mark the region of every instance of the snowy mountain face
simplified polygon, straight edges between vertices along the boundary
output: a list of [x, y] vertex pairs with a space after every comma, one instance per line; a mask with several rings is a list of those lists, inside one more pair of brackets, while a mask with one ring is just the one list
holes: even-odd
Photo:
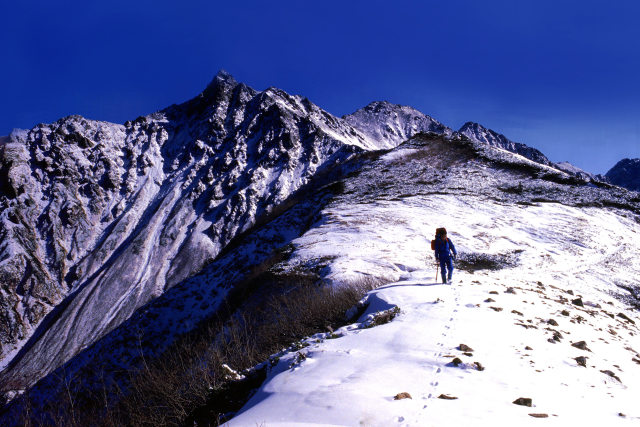
[[265, 219], [299, 189], [362, 150], [377, 148], [366, 136], [302, 98], [294, 97], [274, 88], [259, 93], [221, 72], [201, 95], [191, 101], [121, 125], [93, 121], [74, 116], [24, 132], [16, 132], [1, 147], [2, 160], [0, 206], [1, 261], [0, 266], [0, 335], [3, 376], [25, 386], [52, 370], [130, 317], [138, 308], [200, 271], [217, 256], [232, 240]]
[[491, 146], [501, 148], [521, 155], [538, 163], [549, 165], [552, 163], [540, 151], [524, 144], [511, 141], [503, 135], [476, 123], [468, 122], [462, 126], [458, 132], [474, 140], [485, 143]]
[[358, 129], [382, 148], [392, 148], [409, 139], [416, 134], [422, 132], [432, 132], [440, 134], [451, 135], [452, 130], [430, 117], [408, 106], [395, 105], [384, 101], [382, 102], [373, 102], [365, 107], [349, 115], [342, 117], [346, 122]]
[[611, 183], [628, 189], [634, 191], [640, 191], [640, 159], [623, 159], [608, 171], [605, 176]]
[[[637, 272], [633, 266], [640, 201], [636, 194], [558, 168], [535, 150], [476, 125], [466, 125], [457, 133], [412, 108], [376, 102], [340, 120], [304, 99], [273, 88], [258, 93], [221, 72], [202, 94], [192, 100], [121, 125], [93, 121], [74, 116], [13, 134], [0, 143], [0, 317], [4, 391], [31, 388], [31, 396], [47, 401], [62, 391], [63, 378], [84, 384], [101, 384], [107, 376], [141, 364], [141, 352], [149, 356], [163, 353], [174, 340], [209, 319], [259, 265], [277, 256], [278, 270], [313, 269], [325, 283], [336, 285], [363, 277], [398, 282], [423, 271], [432, 231], [443, 224], [452, 230], [464, 262], [498, 263], [525, 269], [527, 281], [540, 272], [548, 281], [562, 280], [588, 294], [618, 293], [634, 304]], [[602, 224], [621, 234], [612, 247], [598, 247]], [[555, 259], [553, 255], [565, 252], [576, 258]]]

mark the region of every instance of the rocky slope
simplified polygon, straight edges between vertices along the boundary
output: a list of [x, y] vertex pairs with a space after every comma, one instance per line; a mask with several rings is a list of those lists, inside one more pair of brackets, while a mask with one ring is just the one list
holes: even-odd
[[39, 125], [29, 131], [15, 132], [1, 148], [0, 234], [1, 238], [0, 289], [0, 338], [5, 378], [22, 388], [55, 368], [130, 317], [136, 309], [203, 269], [237, 236], [255, 226], [312, 179], [362, 151], [377, 148], [377, 144], [340, 119], [326, 113], [308, 101], [271, 88], [259, 93], [221, 72], [198, 98], [122, 125], [93, 121], [74, 115], [49, 125]]
[[626, 188], [633, 191], [640, 191], [640, 159], [624, 159], [620, 161], [605, 174], [606, 178], [613, 184]]
[[[0, 382], [4, 391], [22, 390], [42, 379], [32, 390], [32, 396], [53, 399], [66, 378], [90, 384], [141, 362], [141, 352], [149, 356], [163, 352], [177, 336], [191, 331], [214, 314], [232, 291], [256, 269], [309, 229], [319, 227], [317, 214], [328, 204], [340, 201], [356, 208], [372, 199], [398, 200], [417, 195], [449, 194], [453, 197], [474, 197], [473, 203], [508, 203], [525, 205], [550, 202], [574, 206], [613, 207], [637, 216], [639, 200], [631, 193], [556, 168], [539, 152], [474, 124], [462, 128], [471, 135], [456, 132], [412, 108], [378, 101], [342, 119], [333, 116], [304, 99], [273, 88], [258, 92], [236, 81], [222, 71], [197, 98], [121, 125], [92, 121], [75, 115], [25, 131], [17, 131], [0, 143], [0, 304], [2, 359]], [[304, 259], [299, 251], [289, 258], [294, 266], [320, 270], [326, 283], [344, 282], [363, 274], [388, 277], [388, 265], [379, 259], [349, 267], [349, 273], [334, 274], [338, 262], [350, 265], [350, 258]]]

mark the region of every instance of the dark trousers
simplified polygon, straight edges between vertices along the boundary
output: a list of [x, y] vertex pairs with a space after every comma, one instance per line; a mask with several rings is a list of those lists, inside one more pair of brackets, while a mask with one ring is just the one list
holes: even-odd
[[[453, 269], [453, 263], [451, 257], [444, 258], [440, 257], [440, 263], [442, 279], [443, 283], [446, 283], [448, 277], [449, 281], [452, 277]], [[445, 269], [446, 267], [448, 270], [448, 275]]]

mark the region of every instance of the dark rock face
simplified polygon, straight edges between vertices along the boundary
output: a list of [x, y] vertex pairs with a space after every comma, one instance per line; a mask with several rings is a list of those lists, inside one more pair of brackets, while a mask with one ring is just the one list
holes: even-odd
[[620, 161], [605, 174], [605, 176], [611, 183], [633, 191], [640, 191], [640, 159], [628, 159], [628, 158]]

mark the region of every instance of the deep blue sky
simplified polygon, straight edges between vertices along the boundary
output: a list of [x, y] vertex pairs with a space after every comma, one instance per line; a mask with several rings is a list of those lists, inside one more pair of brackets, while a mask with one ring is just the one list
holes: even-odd
[[27, 128], [71, 114], [120, 123], [188, 99], [202, 91], [219, 69], [225, 69], [237, 79], [259, 90], [274, 86], [304, 96], [335, 115], [347, 114], [376, 99], [412, 106], [457, 130], [465, 121], [476, 121], [517, 141], [539, 148], [554, 161], [568, 160], [589, 172], [604, 173], [623, 157], [640, 157], [640, 1], [546, 1], [452, 1], [232, 1], [38, 1], [22, 0], [0, 6], [1, 25], [0, 30], [0, 135], [6, 135], [15, 127]]

